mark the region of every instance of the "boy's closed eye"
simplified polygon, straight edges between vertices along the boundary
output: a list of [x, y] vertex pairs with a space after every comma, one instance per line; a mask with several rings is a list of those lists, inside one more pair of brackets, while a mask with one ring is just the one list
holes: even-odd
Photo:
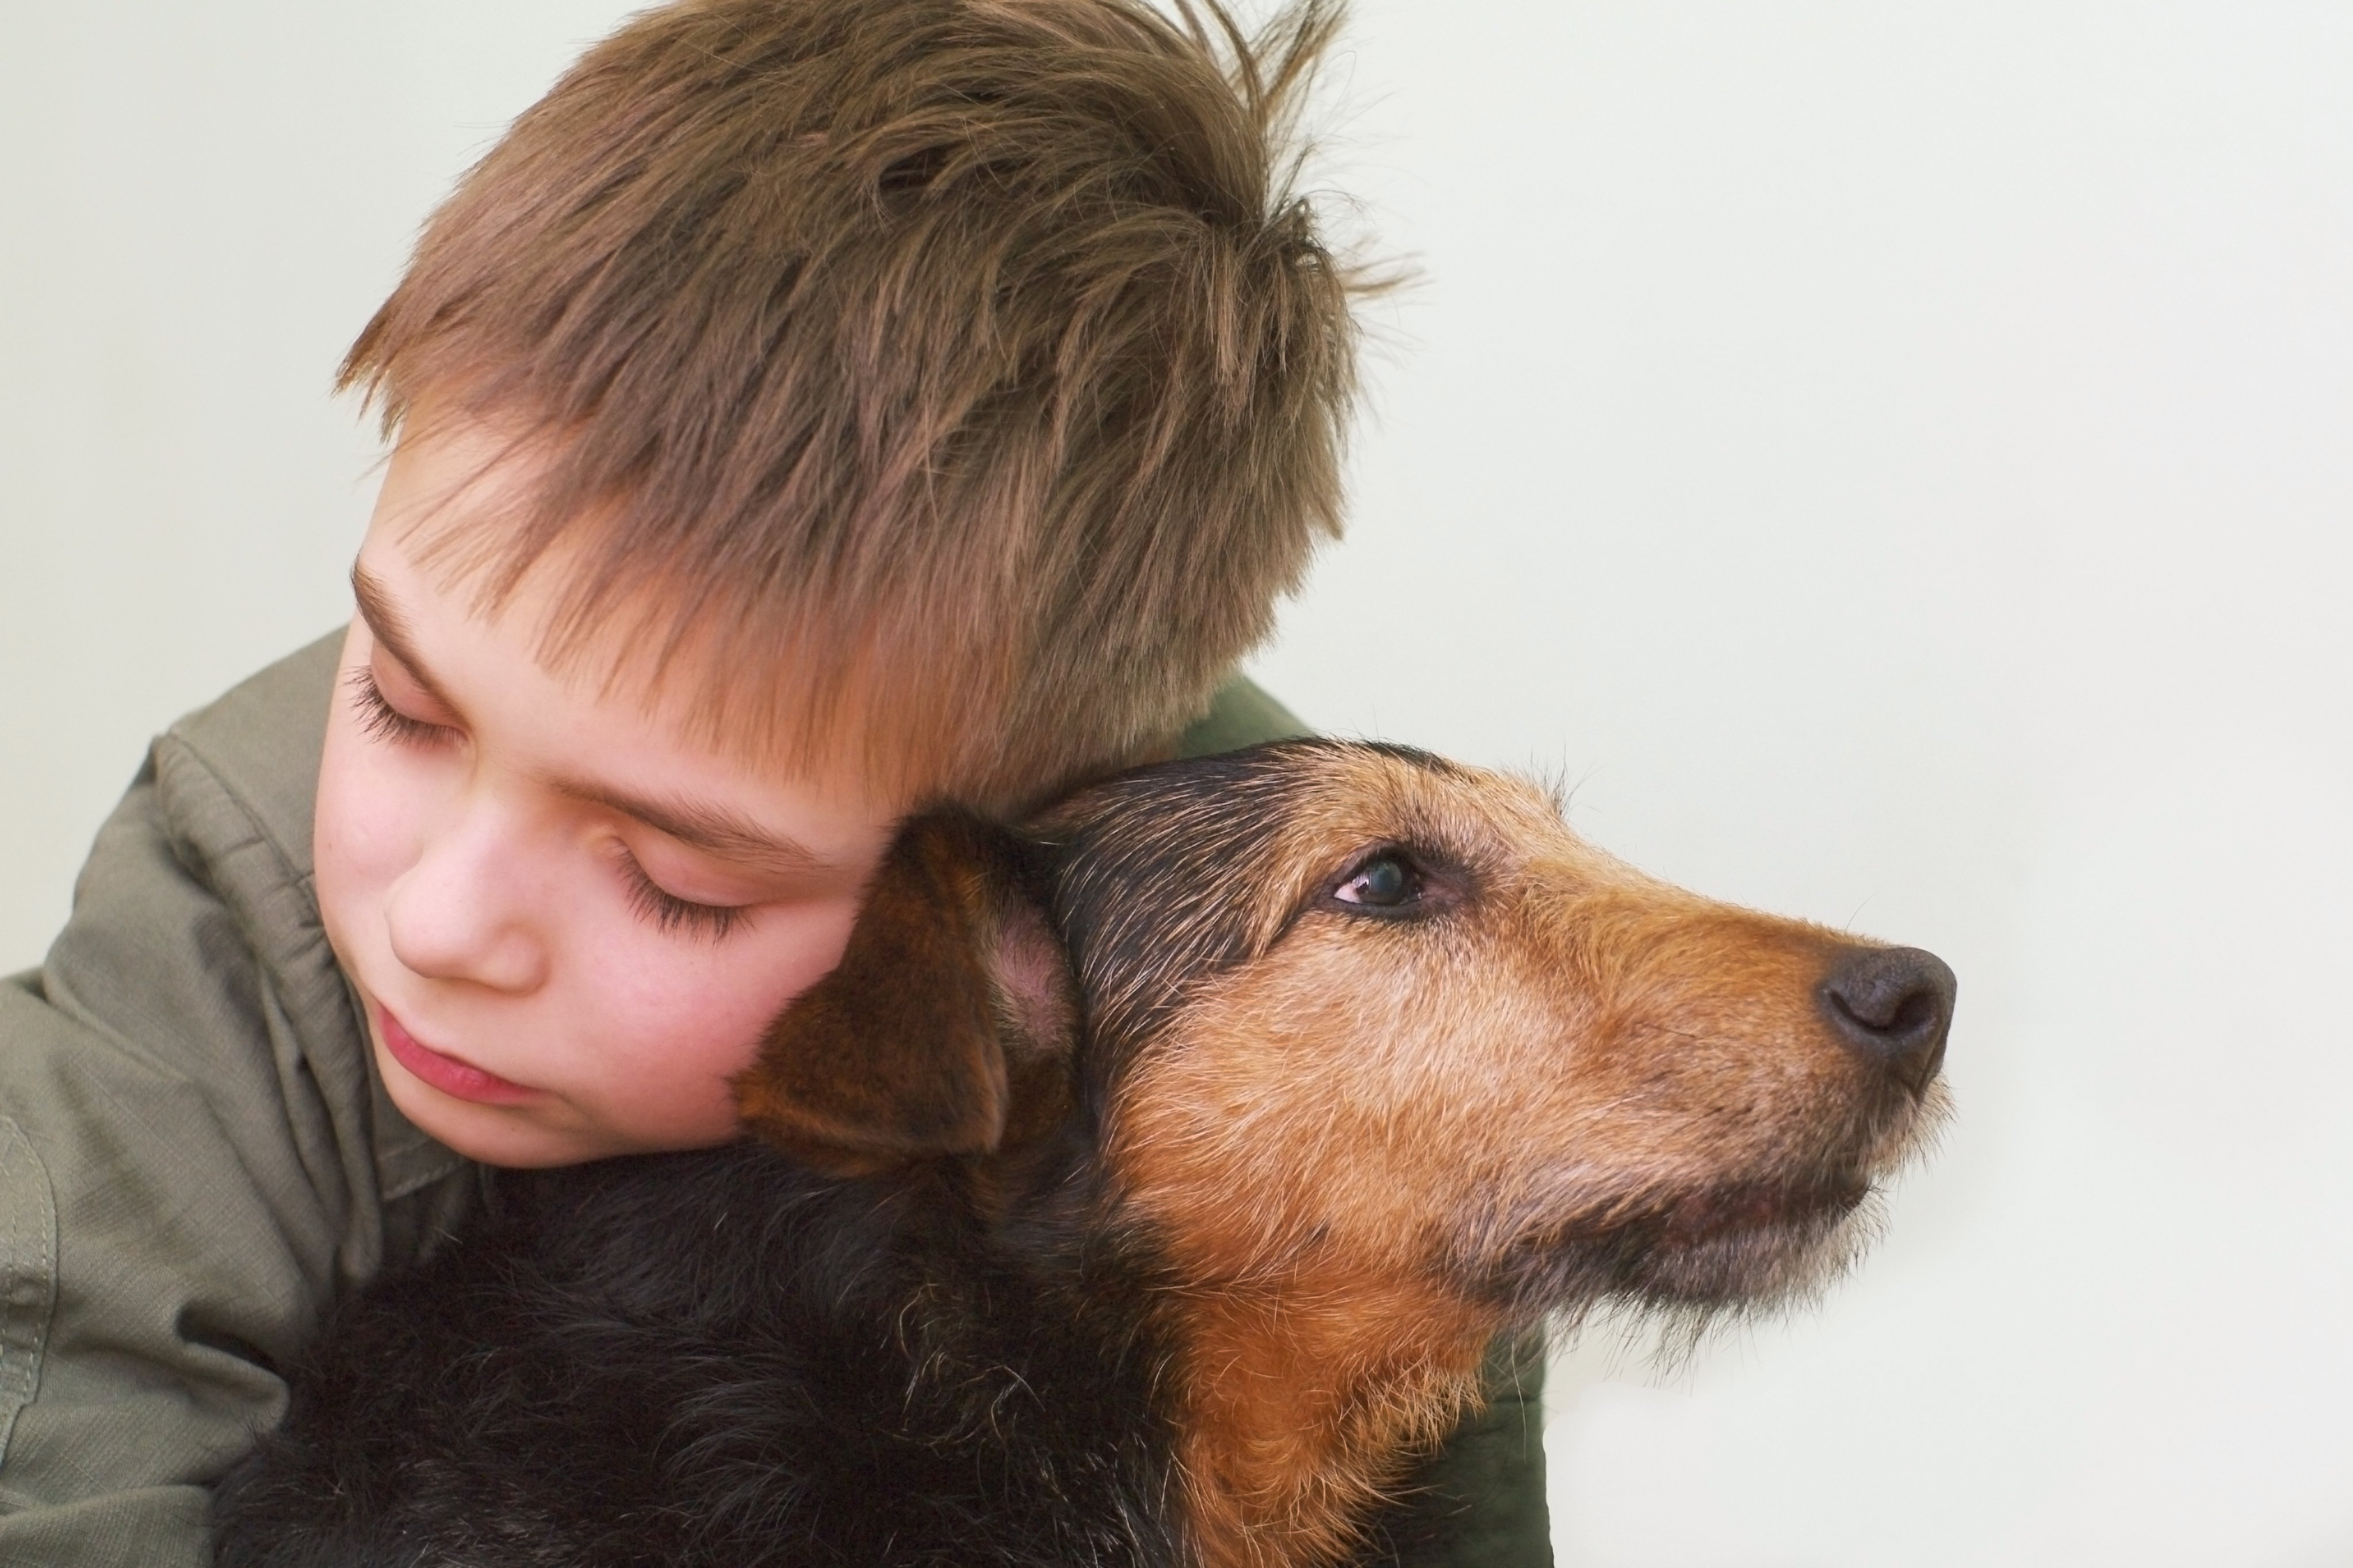
[[[454, 737], [454, 726], [435, 719], [423, 717], [394, 703], [385, 694], [385, 684], [373, 663], [354, 669], [348, 678], [352, 697], [359, 710], [364, 731], [375, 739], [404, 744], [429, 744]], [[424, 705], [411, 700], [411, 707]]]
[[637, 855], [623, 846], [617, 855], [634, 910], [641, 918], [666, 934], [683, 934], [715, 942], [725, 938], [752, 918], [754, 905], [711, 903], [682, 898], [664, 889], [646, 872]]
[[[668, 855], [615, 836], [608, 850], [634, 912], [666, 934], [683, 934], [714, 942], [727, 936], [751, 917], [751, 907], [763, 901], [760, 889], [737, 889], [737, 896], [691, 897], [666, 886], [646, 868], [646, 859], [680, 859], [675, 847]], [[349, 685], [365, 732], [382, 742], [407, 746], [430, 746], [450, 743], [462, 733], [438, 701], [430, 697], [403, 667], [379, 650], [374, 661], [353, 671]], [[730, 881], [723, 871], [713, 877], [707, 868], [700, 878], [682, 867], [672, 871], [680, 885], [692, 889], [695, 883]], [[389, 668], [393, 685], [413, 687], [398, 705], [386, 696], [379, 665]]]
[[[634, 914], [665, 934], [718, 942], [740, 929], [760, 905], [837, 891], [824, 864], [794, 846], [763, 842], [736, 825], [695, 825], [694, 817], [717, 816], [708, 811], [632, 810], [596, 786], [557, 784], [562, 791], [608, 805], [624, 824], [605, 846]], [[432, 683], [379, 639], [368, 663], [353, 671], [349, 682], [364, 731], [377, 741], [405, 746], [431, 748], [464, 739], [463, 718]], [[692, 840], [743, 839], [759, 868], [733, 865], [726, 855], [690, 847]]]

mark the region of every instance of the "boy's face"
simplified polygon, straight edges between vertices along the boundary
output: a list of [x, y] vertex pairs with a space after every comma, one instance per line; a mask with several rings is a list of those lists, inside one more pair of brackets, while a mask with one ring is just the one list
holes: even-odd
[[904, 806], [851, 781], [778, 780], [679, 737], [683, 693], [665, 693], [652, 705], [549, 674], [533, 654], [539, 600], [531, 584], [492, 619], [414, 563], [405, 536], [425, 508], [456, 523], [528, 476], [512, 463], [469, 485], [494, 448], [486, 432], [459, 428], [428, 441], [405, 438], [394, 458], [354, 574], [361, 605], [345, 643], [321, 771], [315, 835], [316, 885], [330, 942], [364, 1001], [375, 1057], [395, 1102], [417, 1125], [461, 1153], [498, 1165], [540, 1166], [723, 1142], [736, 1133], [728, 1078], [749, 1063], [766, 1022], [839, 959], [863, 886]]

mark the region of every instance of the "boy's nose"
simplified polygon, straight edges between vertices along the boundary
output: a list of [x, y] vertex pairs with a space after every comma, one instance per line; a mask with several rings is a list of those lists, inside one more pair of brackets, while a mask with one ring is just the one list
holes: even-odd
[[1957, 980], [1949, 967], [1932, 953], [1914, 948], [1857, 948], [1835, 962], [1816, 992], [1820, 1009], [1843, 1044], [1873, 1066], [1889, 1070], [1915, 1093], [1923, 1091], [1941, 1066], [1957, 990]]
[[430, 979], [465, 982], [520, 994], [534, 990], [546, 979], [546, 949], [501, 872], [487, 846], [468, 844], [462, 837], [434, 845], [390, 889], [384, 913], [393, 955], [409, 971]]

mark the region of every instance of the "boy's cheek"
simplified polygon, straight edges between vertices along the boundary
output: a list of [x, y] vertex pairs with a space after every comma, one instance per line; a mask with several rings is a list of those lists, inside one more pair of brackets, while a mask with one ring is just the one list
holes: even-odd
[[618, 1053], [633, 1058], [648, 1082], [665, 1078], [706, 1081], [731, 1076], [749, 1065], [763, 1036], [778, 1013], [838, 963], [856, 914], [855, 898], [762, 910], [749, 928], [714, 943], [680, 942], [626, 915], [628, 924], [612, 929], [603, 952], [575, 953], [590, 1011], [619, 1026]]
[[[547, 984], [527, 996], [509, 997], [471, 990], [436, 1013], [448, 1047], [469, 1053], [483, 1066], [557, 1095], [567, 1108], [558, 1117], [573, 1131], [557, 1141], [557, 1156], [536, 1155], [523, 1163], [564, 1163], [619, 1153], [679, 1150], [725, 1142], [739, 1133], [730, 1080], [750, 1064], [775, 1016], [838, 963], [856, 915], [855, 897], [767, 909], [723, 942], [699, 942], [665, 934], [629, 912], [623, 901], [576, 883], [562, 898], [567, 917], [543, 929], [552, 953]], [[462, 1151], [500, 1163], [517, 1163], [516, 1153], [456, 1143]], [[456, 1131], [427, 1128], [449, 1142]]]
[[414, 841], [405, 793], [381, 773], [367, 768], [365, 756], [353, 754], [365, 744], [364, 738], [348, 733], [339, 713], [328, 729], [315, 806], [313, 856], [317, 896], [331, 939], [341, 952], [345, 939], [360, 931], [370, 901], [380, 907], [383, 895], [414, 857], [406, 849]]

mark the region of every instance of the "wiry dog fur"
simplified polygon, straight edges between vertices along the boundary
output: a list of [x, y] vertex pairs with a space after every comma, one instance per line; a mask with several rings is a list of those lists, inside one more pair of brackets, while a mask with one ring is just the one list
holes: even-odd
[[1848, 1262], [1868, 1198], [1938, 1114], [1951, 976], [1935, 959], [1713, 903], [1651, 880], [1580, 842], [1529, 787], [1390, 747], [1306, 742], [1141, 771], [1087, 791], [1018, 837], [950, 812], [913, 820], [879, 875], [842, 966], [780, 1017], [738, 1095], [755, 1140], [721, 1150], [501, 1178], [493, 1211], [463, 1244], [346, 1310], [298, 1380], [287, 1424], [221, 1489], [221, 1561], [233, 1564], [1182, 1564], [1288, 1568], [1342, 1558], [1406, 1466], [1467, 1413], [1482, 1350], [1498, 1332], [1612, 1301], [1698, 1316], [1788, 1299]]

